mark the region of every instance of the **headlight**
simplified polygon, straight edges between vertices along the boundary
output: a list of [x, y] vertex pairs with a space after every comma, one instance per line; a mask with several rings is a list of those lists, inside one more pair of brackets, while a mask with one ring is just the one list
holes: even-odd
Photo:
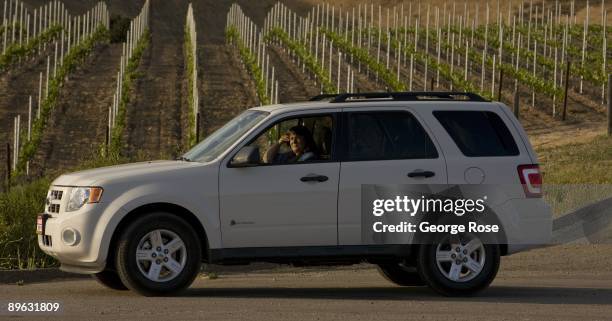
[[72, 189], [66, 210], [68, 212], [75, 211], [81, 208], [84, 204], [89, 203], [96, 203], [100, 201], [103, 191], [102, 187], [76, 187]]

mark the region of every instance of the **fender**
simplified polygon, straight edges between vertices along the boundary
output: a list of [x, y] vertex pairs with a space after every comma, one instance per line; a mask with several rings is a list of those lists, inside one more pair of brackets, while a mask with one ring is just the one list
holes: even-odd
[[166, 186], [161, 184], [154, 183], [144, 185], [136, 186], [118, 195], [111, 195], [112, 202], [107, 205], [98, 219], [93, 238], [95, 240], [100, 240], [98, 258], [99, 261], [105, 261], [109, 252], [109, 248], [112, 237], [116, 231], [120, 223], [129, 213], [138, 208], [145, 205], [155, 203], [165, 203], [174, 204], [184, 208], [195, 215], [207, 234], [209, 247], [214, 248], [221, 247], [220, 224], [218, 210], [218, 196], [210, 197], [198, 195], [194, 192], [190, 192], [178, 189], [170, 189]]

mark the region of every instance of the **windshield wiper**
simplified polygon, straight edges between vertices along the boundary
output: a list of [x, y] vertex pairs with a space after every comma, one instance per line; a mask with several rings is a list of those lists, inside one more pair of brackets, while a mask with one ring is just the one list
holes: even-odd
[[175, 160], [182, 161], [192, 162], [192, 160], [188, 158], [183, 156], [178, 156], [180, 157], [175, 158]]

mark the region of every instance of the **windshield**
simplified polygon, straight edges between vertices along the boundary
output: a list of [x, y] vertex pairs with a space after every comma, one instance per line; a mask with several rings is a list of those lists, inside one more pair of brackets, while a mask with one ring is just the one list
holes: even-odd
[[192, 161], [205, 162], [212, 161], [224, 152], [228, 148], [235, 143], [237, 139], [247, 132], [268, 115], [268, 113], [263, 111], [247, 110], [236, 117], [216, 131], [183, 155], [183, 157]]

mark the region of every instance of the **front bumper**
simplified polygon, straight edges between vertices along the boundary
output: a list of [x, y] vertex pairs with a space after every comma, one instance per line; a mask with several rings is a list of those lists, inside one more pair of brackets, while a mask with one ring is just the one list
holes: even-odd
[[[105, 205], [99, 202], [98, 204], [86, 204], [79, 211], [52, 213], [46, 220], [44, 231], [44, 235], [38, 235], [38, 243], [41, 250], [47, 254], [57, 259], [61, 264], [61, 269], [70, 272], [90, 274], [100, 272], [105, 269], [106, 263], [106, 257], [102, 257], [100, 249], [101, 245], [101, 237], [97, 237], [96, 231], [97, 223]], [[61, 235], [68, 230], [74, 231], [75, 237], [75, 242], [66, 242]]]

